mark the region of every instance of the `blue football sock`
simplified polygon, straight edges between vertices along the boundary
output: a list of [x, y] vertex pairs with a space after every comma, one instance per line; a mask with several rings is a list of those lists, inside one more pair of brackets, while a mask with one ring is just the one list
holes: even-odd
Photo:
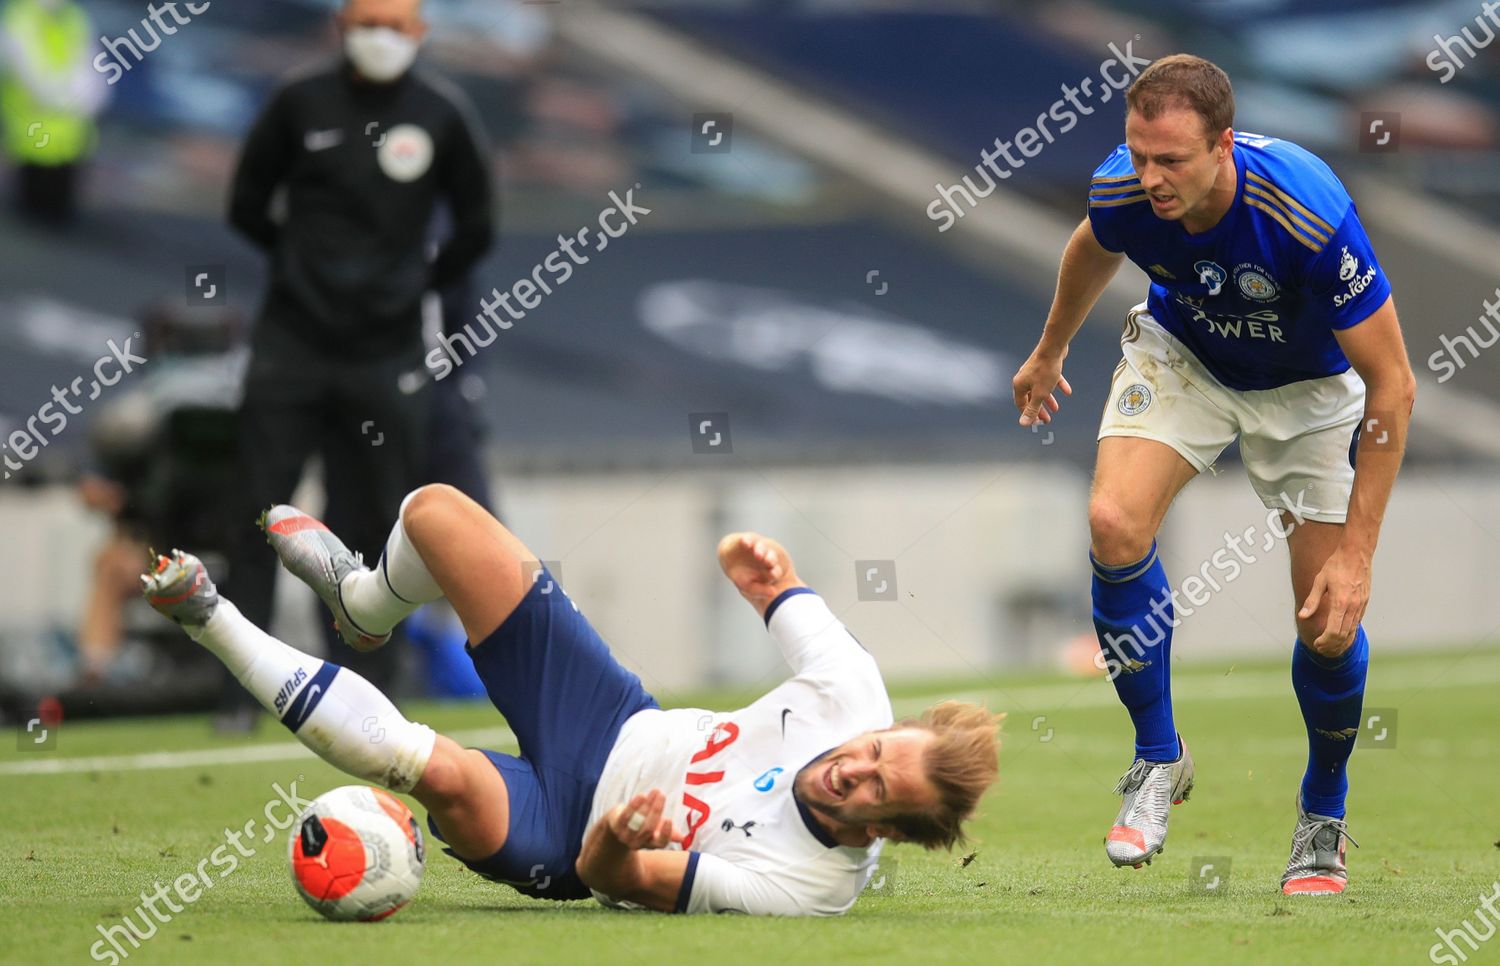
[[1120, 700], [1130, 713], [1136, 732], [1135, 757], [1154, 762], [1176, 761], [1180, 754], [1171, 701], [1169, 663], [1174, 615], [1170, 588], [1154, 542], [1144, 559], [1122, 566], [1104, 565], [1090, 553], [1094, 576], [1092, 582], [1093, 618], [1101, 648]]
[[1360, 725], [1369, 654], [1368, 639], [1361, 624], [1350, 648], [1338, 658], [1329, 659], [1315, 653], [1298, 638], [1292, 660], [1292, 681], [1308, 732], [1309, 758], [1301, 788], [1303, 806], [1306, 812], [1343, 819], [1348, 786], [1346, 764], [1353, 750]]

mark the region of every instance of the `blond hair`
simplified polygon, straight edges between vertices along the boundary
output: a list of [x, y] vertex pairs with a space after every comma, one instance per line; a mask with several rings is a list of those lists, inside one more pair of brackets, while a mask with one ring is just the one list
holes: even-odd
[[904, 840], [919, 844], [929, 849], [951, 849], [953, 845], [966, 839], [962, 826], [973, 814], [982, 795], [999, 778], [999, 725], [1005, 716], [976, 705], [951, 700], [942, 702], [927, 710], [919, 718], [900, 721], [895, 727], [929, 731], [933, 736], [924, 753], [925, 775], [938, 792], [938, 803], [931, 809], [901, 816], [890, 821]]
[[1226, 73], [1211, 61], [1189, 54], [1175, 54], [1157, 60], [1142, 71], [1126, 92], [1127, 108], [1149, 121], [1175, 107], [1187, 107], [1200, 116], [1211, 145], [1216, 141], [1224, 130], [1233, 126], [1235, 106], [1231, 83]]

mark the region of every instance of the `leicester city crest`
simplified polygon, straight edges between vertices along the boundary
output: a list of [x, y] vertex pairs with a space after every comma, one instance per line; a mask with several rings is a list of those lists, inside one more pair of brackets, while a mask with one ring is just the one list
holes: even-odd
[[1129, 386], [1121, 393], [1117, 402], [1118, 411], [1125, 416], [1135, 416], [1147, 409], [1151, 402], [1152, 397], [1149, 388], [1143, 384], [1136, 383]]
[[1238, 283], [1241, 292], [1246, 298], [1257, 301], [1267, 301], [1276, 297], [1276, 289], [1273, 283], [1265, 276], [1253, 271], [1242, 273]]
[[1259, 265], [1245, 263], [1235, 267], [1235, 281], [1240, 294], [1246, 299], [1259, 302], [1273, 301], [1279, 296], [1279, 286], [1269, 272]]

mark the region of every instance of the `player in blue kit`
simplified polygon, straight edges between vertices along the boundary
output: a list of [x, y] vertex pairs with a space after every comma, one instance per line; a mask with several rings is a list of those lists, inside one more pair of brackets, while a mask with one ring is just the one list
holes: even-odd
[[1310, 756], [1296, 800], [1297, 819], [1282, 888], [1286, 894], [1334, 894], [1346, 887], [1345, 767], [1358, 733], [1369, 646], [1361, 621], [1369, 599], [1373, 551], [1402, 456], [1415, 388], [1389, 286], [1346, 190], [1324, 161], [1288, 141], [1234, 132], [1231, 82], [1220, 68], [1198, 57], [1174, 54], [1143, 70], [1127, 93], [1126, 141], [1094, 172], [1087, 213], [1063, 252], [1056, 295], [1038, 345], [1013, 380], [1021, 426], [1050, 421], [1071, 388], [1061, 373], [1069, 344], [1125, 256], [1152, 278], [1148, 300], [1128, 313], [1121, 342], [1123, 354], [1102, 419], [1090, 508], [1093, 614], [1104, 660], [1135, 727], [1135, 758], [1115, 790], [1125, 798], [1105, 846], [1114, 865], [1141, 867], [1164, 847], [1170, 803], [1181, 803], [1193, 787], [1193, 762], [1173, 723], [1169, 670], [1174, 595], [1157, 554], [1155, 535], [1176, 494], [1237, 438], [1252, 485], [1267, 508], [1279, 509], [1290, 552], [1297, 636], [1292, 655], [1292, 683], [1306, 724]]

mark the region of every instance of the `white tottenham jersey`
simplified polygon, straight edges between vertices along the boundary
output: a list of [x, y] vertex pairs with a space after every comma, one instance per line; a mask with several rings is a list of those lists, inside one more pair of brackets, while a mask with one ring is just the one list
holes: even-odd
[[[780, 596], [769, 609], [768, 627], [795, 675], [745, 709], [726, 713], [699, 709], [645, 710], [627, 719], [606, 762], [592, 804], [590, 828], [612, 808], [656, 787], [666, 795], [668, 816], [691, 854], [677, 906], [677, 912], [729, 912], [786, 916], [843, 914], [851, 907], [873, 873], [881, 842], [864, 849], [837, 845], [792, 794], [797, 771], [815, 757], [863, 733], [892, 725], [892, 708], [877, 664], [815, 593], [799, 587]], [[594, 897], [608, 906], [631, 906], [597, 892]]]

